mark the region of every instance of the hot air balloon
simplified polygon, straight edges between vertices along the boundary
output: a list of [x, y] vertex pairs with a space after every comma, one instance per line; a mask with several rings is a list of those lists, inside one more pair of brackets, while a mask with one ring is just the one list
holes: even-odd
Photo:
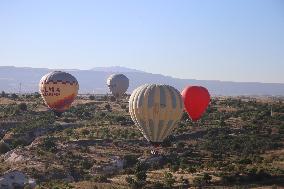
[[201, 86], [187, 86], [182, 92], [182, 96], [185, 108], [192, 121], [196, 121], [200, 119], [202, 115], [205, 111], [210, 101], [210, 95], [207, 89]]
[[44, 75], [40, 81], [39, 86], [40, 93], [46, 105], [59, 116], [66, 110], [70, 108], [71, 104], [74, 100], [76, 97], [78, 93], [79, 86], [78, 82], [75, 77], [68, 73], [60, 71], [54, 71], [45, 75]]
[[129, 86], [129, 80], [125, 75], [121, 74], [112, 74], [107, 80], [107, 85], [109, 88], [109, 89], [115, 97], [120, 98], [127, 90]]
[[173, 87], [166, 85], [149, 84], [141, 86], [134, 90], [130, 97], [129, 102], [129, 111], [132, 119], [144, 136], [151, 144], [155, 146], [160, 145], [164, 141], [166, 137], [170, 135], [176, 126], [177, 121], [181, 118], [183, 110], [183, 105], [182, 98], [179, 91]]

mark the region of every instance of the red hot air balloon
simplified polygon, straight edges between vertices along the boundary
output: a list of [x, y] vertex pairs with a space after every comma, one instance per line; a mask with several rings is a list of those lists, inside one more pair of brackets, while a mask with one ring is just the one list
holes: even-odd
[[185, 108], [190, 117], [191, 117], [192, 121], [196, 121], [201, 118], [202, 115], [205, 111], [210, 101], [210, 95], [207, 89], [203, 87], [199, 86], [187, 86], [182, 92], [182, 96]]

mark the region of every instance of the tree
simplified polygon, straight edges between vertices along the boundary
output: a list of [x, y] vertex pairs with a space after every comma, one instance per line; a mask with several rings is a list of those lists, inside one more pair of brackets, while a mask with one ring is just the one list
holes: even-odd
[[16, 99], [18, 98], [18, 95], [14, 93], [11, 95], [11, 98], [15, 100]]
[[124, 159], [125, 163], [125, 167], [130, 167], [136, 164], [137, 162], [138, 161], [136, 156], [132, 155], [125, 155], [123, 159]]
[[205, 185], [205, 180], [204, 182], [203, 177], [195, 177], [193, 180], [193, 184], [198, 187], [201, 188]]
[[108, 111], [111, 111], [111, 106], [108, 104], [106, 104], [105, 107]]
[[135, 167], [134, 170], [135, 179], [129, 176], [125, 179], [128, 184], [129, 184], [130, 188], [135, 189], [142, 188], [146, 183], [147, 176], [146, 171], [147, 173], [147, 167], [145, 163], [138, 162]]
[[176, 172], [179, 170], [179, 166], [175, 164], [173, 165], [171, 165], [170, 168], [171, 171]]
[[181, 121], [185, 121], [189, 119], [190, 119], [187, 112], [185, 111], [184, 110], [181, 118]]
[[82, 129], [81, 132], [82, 135], [85, 136], [89, 135], [90, 133], [91, 132], [87, 129]]
[[219, 123], [220, 128], [221, 127], [225, 127], [226, 126], [226, 122], [225, 122], [223, 117], [221, 117]]
[[10, 151], [10, 147], [4, 142], [0, 142], [0, 154], [3, 154], [9, 151]]
[[20, 103], [18, 106], [18, 108], [22, 111], [27, 111], [27, 104], [25, 103]]
[[35, 98], [40, 98], [41, 95], [37, 92], [35, 92], [34, 95]]
[[210, 183], [210, 182], [212, 178], [213, 177], [208, 174], [209, 173], [204, 173], [203, 178], [203, 179], [207, 184]]
[[6, 93], [4, 92], [6, 91], [2, 91], [1, 96], [2, 97], [7, 97]]
[[104, 183], [108, 182], [108, 179], [106, 175], [98, 175], [94, 177], [93, 178], [93, 179], [95, 182]]
[[90, 95], [89, 98], [91, 100], [95, 100], [95, 96], [94, 95]]
[[111, 96], [110, 99], [111, 102], [115, 102], [116, 100], [117, 99], [113, 96]]
[[42, 145], [43, 149], [50, 152], [55, 152], [57, 149], [55, 141], [56, 139], [53, 137], [48, 137], [44, 138]]
[[135, 167], [135, 171], [134, 172], [136, 180], [137, 186], [140, 187], [144, 186], [146, 182], [147, 176], [147, 167], [145, 163], [138, 162]]
[[136, 180], [129, 176], [125, 178], [125, 180], [129, 185], [131, 189], [136, 189], [141, 188], [139, 185], [139, 184]]
[[80, 161], [80, 164], [83, 169], [89, 169], [93, 166], [92, 162], [89, 161], [85, 159], [85, 160]]

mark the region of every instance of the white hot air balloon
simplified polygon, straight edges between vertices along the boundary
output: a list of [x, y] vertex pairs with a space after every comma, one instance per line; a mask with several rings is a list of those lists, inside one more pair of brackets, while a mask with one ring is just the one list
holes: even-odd
[[125, 75], [121, 74], [112, 74], [107, 80], [107, 85], [112, 94], [117, 98], [120, 98], [127, 90], [129, 86], [129, 80]]

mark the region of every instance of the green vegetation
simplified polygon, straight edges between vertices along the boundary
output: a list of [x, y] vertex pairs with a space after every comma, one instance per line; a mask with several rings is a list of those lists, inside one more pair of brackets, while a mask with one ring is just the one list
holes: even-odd
[[5, 143], [4, 142], [0, 142], [0, 154], [3, 154], [9, 151], [10, 151], [10, 147]]
[[[196, 123], [191, 122], [188, 116], [185, 112], [173, 135], [168, 138], [163, 145], [162, 158], [154, 163], [146, 163], [140, 160], [150, 158], [150, 146], [131, 119], [128, 110], [127, 100], [118, 101], [114, 98], [105, 96], [100, 99], [94, 96], [80, 97], [80, 100], [59, 118], [44, 106], [39, 94], [19, 95], [2, 92], [0, 100], [4, 100], [0, 105], [0, 135], [2, 139], [0, 146], [0, 153], [3, 154], [11, 150], [32, 161], [7, 162], [4, 158], [0, 159], [0, 174], [15, 167], [19, 168], [38, 181], [38, 188], [72, 188], [77, 182], [86, 182], [94, 188], [99, 186], [141, 188], [180, 188], [197, 187], [201, 188], [219, 186], [225, 187], [230, 186], [283, 186], [284, 174], [283, 164], [284, 160], [284, 99], [280, 97], [272, 99], [250, 98], [246, 97], [238, 98], [213, 98], [209, 107], [201, 120]], [[118, 160], [123, 160], [123, 165], [116, 165]], [[117, 171], [112, 171], [112, 165], [117, 166]], [[271, 105], [274, 109], [271, 116]], [[121, 183], [117, 184], [118, 179]]]

